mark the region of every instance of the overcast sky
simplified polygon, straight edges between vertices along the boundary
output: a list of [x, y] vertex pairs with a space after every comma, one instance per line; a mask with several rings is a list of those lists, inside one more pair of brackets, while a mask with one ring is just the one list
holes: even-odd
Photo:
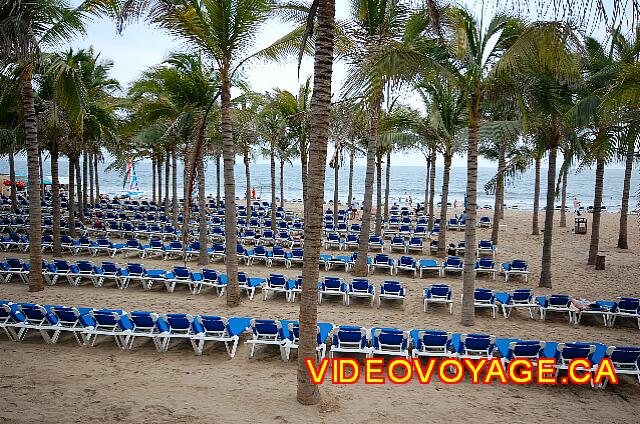
[[[114, 22], [106, 20], [95, 20], [87, 26], [87, 36], [78, 38], [71, 43], [76, 48], [92, 46], [106, 59], [114, 60], [113, 76], [120, 81], [125, 90], [129, 83], [138, 77], [142, 71], [163, 61], [172, 50], [185, 49], [184, 45], [168, 36], [163, 31], [151, 27], [143, 23], [129, 25], [122, 35], [117, 35]], [[245, 67], [245, 74], [254, 91], [263, 92], [277, 87], [297, 93], [300, 82], [312, 74], [312, 60], [305, 57], [298, 80], [295, 61], [279, 64], [254, 62]], [[288, 32], [290, 28], [279, 22], [269, 22], [263, 28], [255, 50], [266, 46]], [[392, 162], [396, 165], [424, 165], [424, 157], [419, 154], [411, 153], [409, 154], [396, 154]], [[345, 64], [337, 63], [334, 67], [333, 92], [338, 93], [345, 74]], [[343, 19], [349, 16], [349, 0], [336, 0], [336, 19]], [[483, 14], [488, 20], [495, 10], [485, 5], [483, 10], [481, 1], [463, 2], [471, 4], [477, 15]], [[466, 161], [465, 157], [455, 157], [453, 166], [464, 166]], [[492, 166], [491, 162], [480, 158], [480, 166]], [[534, 10], [525, 13], [531, 20], [536, 16]], [[79, 4], [81, 0], [73, 0], [72, 3]], [[487, 0], [486, 4], [494, 4], [492, 0]], [[360, 163], [365, 163], [362, 158]]]

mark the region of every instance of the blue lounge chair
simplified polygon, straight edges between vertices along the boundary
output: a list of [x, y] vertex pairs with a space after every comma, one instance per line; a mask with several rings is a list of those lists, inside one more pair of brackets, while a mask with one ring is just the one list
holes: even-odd
[[166, 351], [165, 347], [169, 339], [169, 327], [163, 317], [155, 313], [149, 312], [134, 311], [127, 314], [132, 325], [129, 336], [128, 343], [124, 348], [132, 350], [136, 337], [143, 337], [149, 339], [153, 342], [154, 346], [158, 352]]
[[502, 359], [503, 365], [506, 367], [509, 362], [516, 359], [527, 359], [535, 363], [542, 355], [546, 345], [545, 341], [521, 340], [510, 342], [506, 353]]
[[369, 299], [371, 308], [373, 307], [375, 295], [375, 286], [366, 279], [362, 278], [354, 278], [347, 288], [346, 304], [349, 306], [351, 297], [360, 297]]
[[97, 340], [98, 336], [102, 336], [113, 337], [118, 347], [125, 349], [128, 345], [133, 325], [124, 311], [120, 310], [114, 310], [103, 309], [99, 310], [92, 310], [87, 313], [87, 327], [85, 331], [86, 338], [85, 345], [89, 345], [94, 346]]
[[98, 286], [102, 286], [106, 280], [113, 280], [118, 288], [122, 288], [121, 285], [121, 278], [125, 276], [129, 272], [125, 269], [123, 269], [114, 262], [102, 262], [100, 266], [103, 272], [97, 282]]
[[144, 252], [147, 246], [143, 245], [136, 239], [127, 239], [126, 245], [121, 249], [124, 258], [129, 257], [129, 253], [133, 253], [134, 256], [144, 257]]
[[284, 247], [275, 246], [272, 248], [270, 265], [273, 265], [274, 262], [281, 262], [286, 268], [290, 268], [290, 253], [285, 251]]
[[262, 288], [264, 298], [265, 302], [268, 298], [269, 292], [278, 293], [283, 293], [288, 301], [289, 299], [289, 282], [284, 275], [280, 274], [270, 274], [266, 281], [265, 285]]
[[495, 336], [486, 334], [462, 334], [460, 337], [460, 343], [456, 350], [456, 356], [461, 359], [467, 358], [476, 360], [484, 358], [489, 359], [493, 358], [493, 354], [495, 349]]
[[482, 240], [478, 242], [477, 253], [478, 257], [479, 257], [483, 255], [487, 255], [487, 254], [494, 258], [495, 258], [497, 250], [497, 248], [493, 243], [491, 240]]
[[569, 317], [569, 323], [573, 323], [575, 320], [575, 311], [572, 307], [572, 300], [571, 296], [562, 294], [557, 294], [542, 298], [538, 298], [541, 319], [543, 320], [547, 317], [547, 312], [552, 312], [567, 313]]
[[412, 345], [413, 343], [412, 355], [414, 358], [425, 357], [439, 357], [448, 358], [456, 356], [452, 351], [452, 335], [448, 332], [432, 330], [412, 330], [410, 333], [412, 337]]
[[238, 282], [240, 289], [246, 291], [250, 301], [252, 300], [255, 294], [256, 289], [262, 286], [267, 280], [263, 278], [249, 278], [244, 272], [238, 271]]
[[379, 249], [382, 254], [384, 251], [384, 242], [380, 236], [374, 235], [369, 238], [369, 249], [373, 250], [375, 249]]
[[301, 248], [295, 248], [290, 251], [291, 255], [289, 261], [289, 267], [291, 267], [294, 263], [297, 264], [303, 264], [304, 262], [304, 256], [303, 249]]
[[429, 304], [442, 304], [449, 305], [450, 314], [453, 314], [453, 310], [454, 304], [452, 297], [452, 292], [451, 287], [447, 284], [432, 284], [423, 290], [423, 308], [424, 312], [428, 312], [427, 311]]
[[54, 315], [57, 319], [57, 323], [51, 326], [53, 333], [51, 336], [51, 342], [56, 344], [63, 332], [69, 332], [73, 334], [75, 339], [80, 346], [84, 345], [86, 341], [85, 328], [86, 330], [86, 322], [83, 318], [83, 314], [76, 308], [72, 308], [64, 306], [54, 306], [49, 306], [49, 313]]
[[349, 233], [351, 234], [347, 234], [344, 244], [345, 250], [348, 249], [357, 249], [359, 246], [359, 233]]
[[526, 282], [528, 282], [529, 271], [528, 268], [528, 262], [523, 260], [513, 260], [513, 261], [502, 264], [502, 271], [505, 277], [505, 282], [508, 281], [511, 276], [523, 276]]
[[[628, 375], [635, 376], [640, 384], [640, 347], [614, 346], [608, 346], [605, 357], [610, 359], [613, 365], [613, 369], [617, 375], [625, 374]], [[599, 386], [602, 388], [606, 387], [609, 379], [604, 379]]]
[[330, 357], [332, 360], [336, 352], [352, 354], [361, 353], [368, 357], [370, 349], [367, 345], [369, 339], [368, 332], [365, 328], [358, 326], [336, 326], [331, 332], [331, 340]]
[[396, 263], [396, 267], [395, 272], [397, 275], [399, 270], [407, 271], [413, 273], [414, 278], [416, 277], [418, 270], [418, 265], [417, 261], [413, 258], [409, 256], [401, 256]]
[[380, 253], [375, 255], [371, 268], [371, 273], [375, 272], [376, 268], [388, 269], [391, 276], [392, 275], [395, 267], [395, 260], [389, 257], [388, 255]]
[[490, 308], [494, 319], [496, 318], [498, 310], [498, 306], [496, 303], [496, 299], [494, 291], [489, 289], [481, 288], [476, 288], [474, 291], [474, 308]]
[[507, 294], [506, 298], [500, 299], [504, 317], [509, 318], [511, 313], [514, 308], [528, 308], [530, 319], [534, 319], [534, 314], [540, 305], [536, 303], [531, 289], [516, 289]]
[[346, 284], [341, 278], [337, 277], [326, 276], [323, 281], [319, 283], [318, 288], [318, 304], [321, 304], [323, 296], [334, 296], [341, 297], [343, 304], [346, 304]]
[[[220, 259], [224, 260], [226, 257], [226, 249], [223, 243], [218, 242], [214, 242], [211, 248], [211, 252], [209, 254], [210, 259], [212, 260], [216, 260]], [[240, 258], [243, 255], [239, 255]]]
[[230, 358], [234, 357], [236, 352], [240, 334], [245, 331], [246, 325], [242, 325], [242, 331], [236, 333], [230, 325], [226, 317], [214, 316], [207, 316], [203, 315], [194, 317], [194, 324], [196, 324], [202, 329], [192, 338], [196, 343], [196, 354], [202, 354], [206, 343], [210, 341], [213, 342], [224, 343], [225, 347]]
[[408, 332], [395, 328], [374, 328], [372, 331], [372, 335], [371, 348], [369, 352], [369, 357], [373, 357], [375, 355], [383, 355], [400, 356], [409, 359], [408, 340]]
[[391, 238], [390, 248], [391, 252], [398, 251], [406, 252], [406, 244], [404, 238], [400, 236], [395, 236]]
[[414, 251], [418, 251], [422, 253], [424, 244], [423, 239], [426, 235], [427, 234], [420, 236], [415, 236], [414, 232], [414, 236], [410, 238], [410, 239], [406, 246], [406, 252]]
[[626, 318], [637, 319], [639, 329], [640, 327], [640, 298], [622, 297], [618, 297], [616, 302], [611, 310], [610, 322], [610, 326], [614, 325], [616, 318]]
[[[586, 343], [577, 343], [558, 343], [555, 354], [556, 360], [555, 366], [556, 370], [555, 376], [557, 377], [560, 370], [567, 370], [571, 361], [579, 358], [591, 361], [596, 348], [594, 344]], [[596, 367], [594, 363], [592, 368], [586, 371], [594, 372]]]
[[474, 266], [474, 271], [477, 277], [480, 274], [489, 274], [494, 281], [495, 281], [498, 270], [496, 267], [495, 259], [491, 258], [478, 258]]
[[578, 310], [574, 316], [575, 324], [580, 324], [583, 315], [594, 316], [601, 316], [605, 327], [609, 326], [609, 324], [611, 313], [611, 308], [607, 302], [607, 304], [600, 302], [593, 302]]
[[490, 228], [492, 225], [492, 221], [490, 217], [486, 216], [481, 216], [483, 217], [480, 217], [478, 224], [479, 227]]
[[456, 255], [461, 257], [464, 255], [466, 247], [466, 243], [463, 239], [462, 241], [459, 241], [455, 247], [456, 251]]
[[437, 261], [432, 259], [423, 259], [419, 261], [418, 269], [420, 278], [424, 277], [423, 276], [423, 272], [426, 271], [435, 271], [439, 276], [441, 273], [441, 269]]
[[253, 249], [253, 254], [251, 258], [251, 266], [255, 260], [259, 260], [264, 262], [265, 266], [270, 267], [271, 265], [272, 254], [261, 244], [257, 246]]
[[378, 296], [378, 307], [380, 307], [382, 299], [395, 300], [399, 300], [402, 304], [404, 310], [404, 302], [406, 295], [406, 291], [402, 283], [397, 281], [386, 280], [381, 284], [380, 288], [380, 292]]
[[255, 350], [257, 345], [274, 345], [279, 347], [283, 359], [285, 358], [284, 345], [287, 342], [284, 340], [281, 321], [273, 320], [252, 319], [250, 322], [250, 326], [252, 333], [252, 338], [245, 343], [250, 344], [250, 352], [249, 356], [252, 357], [255, 355]]
[[327, 233], [326, 239], [325, 239], [323, 244], [325, 249], [336, 248], [341, 251], [343, 247], [343, 241], [338, 233], [332, 232], [329, 233]]
[[[290, 356], [290, 351], [293, 349], [298, 349], [299, 341], [299, 326], [298, 322], [287, 322], [285, 338], [283, 345], [285, 357], [282, 359], [289, 362]], [[326, 351], [326, 339], [328, 335], [333, 328], [333, 325], [328, 323], [318, 323], [317, 327], [317, 342], [316, 351], [318, 360], [322, 360], [324, 358]]]
[[442, 263], [440, 274], [441, 276], [445, 276], [447, 272], [451, 272], [458, 273], [462, 276], [463, 270], [463, 262], [461, 258], [456, 256], [448, 256]]

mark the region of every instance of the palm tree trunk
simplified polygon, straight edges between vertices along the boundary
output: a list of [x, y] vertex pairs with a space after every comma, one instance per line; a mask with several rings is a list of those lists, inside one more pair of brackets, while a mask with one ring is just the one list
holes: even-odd
[[504, 199], [504, 175], [506, 167], [506, 156], [505, 158], [506, 143], [502, 140], [499, 146], [498, 167], [497, 172], [496, 185], [494, 209], [491, 240], [492, 240], [494, 245], [498, 246], [499, 236], [499, 225], [502, 218]]
[[100, 199], [100, 190], [99, 181], [98, 160], [98, 154], [94, 154], [93, 160], [94, 160], [95, 183], [96, 197], [97, 201], [101, 200]]
[[316, 32], [314, 75], [311, 109], [311, 118], [313, 131], [311, 135], [309, 173], [315, 183], [308, 186], [303, 186], [305, 199], [304, 257], [314, 259], [303, 262], [303, 276], [299, 318], [299, 340], [297, 378], [297, 399], [301, 404], [308, 405], [317, 404], [320, 400], [319, 385], [312, 384], [305, 360], [316, 356], [317, 336], [317, 283], [319, 276], [318, 264], [316, 259], [320, 253], [327, 147], [331, 101], [331, 87], [335, 4], [335, 0], [320, 0]]
[[40, 196], [41, 202], [44, 198], [44, 186], [43, 177], [44, 175], [43, 170], [42, 149], [39, 149], [38, 156], [38, 163], [40, 179], [39, 183], [40, 189]]
[[271, 143], [270, 148], [270, 155], [271, 189], [271, 227], [272, 231], [276, 232], [276, 211], [277, 207], [276, 198], [276, 170], [275, 151], [275, 147], [273, 143]]
[[[243, 157], [245, 169], [246, 187], [246, 193], [245, 191], [246, 199], [246, 204], [247, 214], [250, 216], [252, 195], [251, 190], [250, 158], [248, 146], [245, 142], [243, 149]], [[216, 165], [217, 167], [216, 172], [219, 177], [219, 156], [216, 157], [217, 162]], [[219, 189], [219, 183], [218, 186]]]
[[539, 214], [540, 204], [541, 164], [541, 158], [536, 156], [535, 161], [535, 171], [534, 194], [533, 212], [532, 219], [532, 235], [539, 235], [540, 232], [539, 227]]
[[541, 271], [539, 286], [550, 288], [552, 287], [551, 272], [553, 234], [555, 193], [556, 166], [557, 156], [557, 145], [553, 144], [549, 152], [549, 165], [547, 180], [547, 193], [544, 230], [543, 247]]
[[[172, 190], [173, 197], [172, 204], [172, 220], [174, 229], [177, 229], [178, 223], [178, 194], [177, 183], [178, 167], [177, 152], [177, 148], [174, 146], [172, 153]], [[219, 196], [219, 190], [218, 193]], [[219, 203], [219, 197], [218, 200]]]
[[436, 167], [436, 163], [437, 155], [435, 148], [431, 148], [430, 158], [431, 166], [429, 180], [430, 178], [429, 209], [429, 217], [428, 226], [429, 230], [433, 230], [434, 218], [435, 196]]
[[60, 188], [59, 179], [59, 149], [57, 135], [55, 135], [52, 141], [51, 152], [50, 151], [51, 159], [52, 194], [52, 230], [53, 246], [52, 253], [54, 257], [61, 257], [61, 230], [60, 226], [61, 214]]
[[89, 151], [88, 158], [88, 163], [89, 185], [89, 201], [93, 206], [95, 203], [94, 180], [94, 175], [93, 154]]
[[373, 103], [370, 115], [370, 124], [367, 148], [367, 160], [363, 204], [363, 211], [361, 223], [361, 228], [360, 241], [357, 252], [357, 260], [354, 269], [354, 275], [361, 277], [366, 277], [368, 273], [367, 266], [368, 244], [371, 231], [371, 221], [374, 178], [377, 147], [378, 122], [382, 100], [380, 96]]
[[199, 265], [206, 265], [209, 263], [208, 250], [207, 252], [208, 244], [208, 239], [207, 235], [208, 231], [207, 220], [207, 208], [205, 196], [205, 162], [203, 156], [198, 157], [198, 194], [199, 216], [199, 238], [200, 248], [198, 262]]
[[348, 194], [348, 198], [347, 205], [350, 210], [353, 201], [353, 183], [354, 167], [355, 155], [356, 151], [354, 147], [350, 149], [349, 171]]
[[216, 194], [217, 207], [220, 207], [221, 203], [221, 197], [222, 199], [221, 192], [221, 164], [220, 162], [221, 156], [219, 153], [216, 157]]
[[238, 283], [237, 230], [237, 221], [235, 199], [235, 177], [234, 173], [235, 151], [230, 113], [231, 109], [231, 83], [228, 73], [228, 69], [224, 69], [222, 73], [221, 84], [221, 116], [223, 143], [225, 212], [226, 256], [227, 294], [227, 306], [236, 306], [240, 304], [240, 294]]
[[29, 292], [40, 291], [44, 289], [42, 269], [41, 234], [42, 229], [41, 224], [40, 182], [41, 180], [38, 165], [38, 143], [36, 113], [35, 111], [31, 69], [27, 69], [23, 72], [21, 80], [21, 91], [23, 100], [24, 128], [27, 151], [29, 214], [29, 240], [30, 244], [29, 257], [31, 268], [29, 274]]
[[17, 192], [15, 183], [16, 183], [15, 165], [15, 161], [13, 147], [10, 147], [9, 152], [9, 167], [11, 186], [10, 185], [11, 207], [12, 211], [15, 211], [17, 208]]
[[465, 326], [472, 326], [474, 323], [475, 313], [474, 300], [475, 274], [474, 270], [476, 259], [476, 248], [477, 244], [476, 237], [477, 203], [478, 139], [479, 111], [479, 97], [472, 96], [470, 109], [469, 130], [468, 129], [469, 139], [467, 153], [466, 217], [465, 236], [465, 243], [463, 277], [463, 296], [461, 316], [461, 324]]
[[376, 158], [376, 205], [375, 234], [382, 236], [382, 207], [383, 209], [382, 200], [382, 158], [379, 153]]
[[164, 213], [165, 217], [169, 215], [170, 199], [170, 162], [171, 158], [170, 152], [171, 151], [167, 150], [165, 161], [165, 196]]
[[562, 173], [562, 177], [561, 200], [561, 206], [560, 223], [560, 227], [567, 227], [566, 208], [566, 198], [567, 194], [568, 176], [568, 169], [564, 169]]
[[384, 220], [388, 222], [389, 216], [389, 200], [390, 184], [391, 162], [391, 148], [387, 152], [386, 164], [385, 187], [384, 211]]
[[624, 182], [623, 185], [622, 202], [620, 214], [619, 234], [617, 247], [621, 249], [628, 249], [627, 226], [628, 228], [629, 196], [633, 166], [635, 147], [635, 139], [628, 142], [626, 157]]
[[603, 186], [605, 167], [605, 160], [598, 158], [596, 166], [595, 186], [594, 199], [594, 204], [591, 236], [588, 260], [588, 265], [595, 265], [596, 259], [598, 253], [599, 247], [601, 212], [603, 192]]
[[163, 161], [161, 156], [159, 156], [156, 161], [157, 171], [158, 197], [157, 201], [159, 206], [162, 206], [163, 199], [162, 194], [162, 187], [163, 183], [162, 172], [162, 165]]
[[[82, 197], [83, 211], [87, 204], [88, 194], [88, 154], [86, 149], [83, 154], [82, 169]], [[81, 221], [84, 222], [84, 214], [81, 218]]]
[[72, 237], [76, 237], [75, 224], [75, 162], [76, 164], [75, 156], [69, 155], [68, 170], [69, 185], [68, 196], [68, 211], [69, 219], [68, 217], [69, 235]]
[[84, 215], [85, 205], [82, 200], [82, 180], [81, 176], [80, 157], [79, 153], [76, 158], [75, 168], [76, 176], [76, 181], [78, 192], [77, 200], [78, 202], [78, 216], [80, 222], [84, 222]]
[[448, 153], [445, 153], [444, 158], [444, 165], [442, 191], [440, 213], [440, 232], [438, 237], [437, 256], [444, 257], [446, 253], [446, 243], [447, 223], [448, 201], [448, 195], [451, 165], [452, 161], [452, 154]]
[[154, 159], [153, 156], [151, 160], [152, 168], [152, 199], [153, 203], [159, 203], [155, 200], [157, 200], [156, 192], [157, 188], [156, 181], [156, 174], [157, 170], [155, 157]]
[[338, 153], [336, 153], [336, 158], [333, 164], [334, 174], [334, 185], [333, 202], [334, 224], [337, 225], [338, 216], [339, 190], [339, 171], [340, 165], [338, 157]]
[[[306, 192], [308, 172], [308, 156], [306, 148], [302, 148], [300, 151], [301, 167], [301, 178], [302, 182], [303, 200], [303, 206], [306, 212]], [[335, 0], [330, 0], [333, 1]]]
[[281, 158], [280, 161], [280, 204], [283, 209], [284, 209], [285, 205], [284, 188], [284, 159]]
[[426, 164], [425, 183], [425, 190], [423, 208], [423, 214], [427, 214], [427, 209], [429, 198], [429, 183], [430, 169], [431, 165], [429, 153], [425, 153]]

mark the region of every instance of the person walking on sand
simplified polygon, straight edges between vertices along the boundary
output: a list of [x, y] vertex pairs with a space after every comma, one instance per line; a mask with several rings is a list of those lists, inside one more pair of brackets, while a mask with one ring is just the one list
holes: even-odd
[[256, 198], [256, 191], [254, 186], [252, 189], [252, 199], [255, 200]]
[[579, 213], [579, 208], [580, 210], [581, 203], [577, 198], [577, 196], [574, 196], [573, 203], [574, 209], [574, 213]]

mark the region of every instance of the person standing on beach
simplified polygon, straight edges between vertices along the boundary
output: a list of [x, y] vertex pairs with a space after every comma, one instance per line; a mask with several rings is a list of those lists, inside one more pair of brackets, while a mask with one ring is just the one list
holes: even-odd
[[579, 212], [579, 209], [581, 205], [581, 203], [577, 198], [577, 196], [574, 196], [573, 204], [574, 208], [574, 212], [577, 213]]
[[254, 186], [252, 189], [252, 199], [255, 200], [256, 198], [256, 191]]

